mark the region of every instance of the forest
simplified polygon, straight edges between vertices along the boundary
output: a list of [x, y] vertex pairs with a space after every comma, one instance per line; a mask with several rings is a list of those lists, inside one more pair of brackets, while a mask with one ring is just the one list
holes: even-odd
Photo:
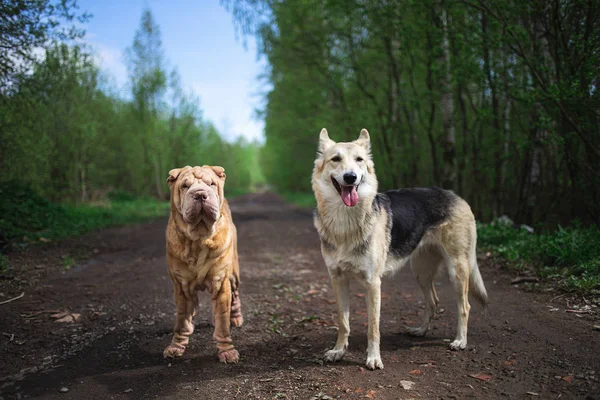
[[[229, 197], [266, 187], [303, 206], [315, 205], [309, 184], [319, 131], [325, 126], [335, 141], [354, 140], [362, 127], [370, 130], [372, 150], [381, 190], [402, 187], [435, 185], [455, 191], [469, 202], [480, 224], [479, 244], [520, 268], [532, 264], [541, 275], [573, 280], [571, 287], [593, 289], [600, 286], [600, 261], [596, 244], [600, 238], [600, 96], [597, 86], [600, 78], [600, 2], [588, 0], [455, 0], [323, 1], [221, 0], [235, 26], [240, 41], [257, 40], [257, 58], [266, 61], [266, 70], [259, 76], [265, 95], [255, 111], [265, 122], [264, 143], [226, 140], [203, 114], [198, 94], [190, 91], [165, 55], [160, 27], [147, 7], [123, 57], [129, 80], [120, 88], [107, 71], [102, 70], [85, 38], [85, 26], [92, 16], [79, 8], [76, 0], [30, 0], [1, 3], [0, 109], [0, 249], [6, 242], [52, 240], [112, 225], [132, 222], [167, 213], [168, 188], [165, 177], [170, 169], [185, 165], [222, 164], [228, 173], [226, 190]], [[515, 222], [507, 228], [485, 225], [500, 218]], [[513, 229], [513, 225], [531, 227], [529, 231]]]
[[188, 164], [216, 164], [235, 171], [228, 178], [227, 190], [233, 193], [251, 190], [258, 163], [257, 145], [240, 140], [231, 143], [223, 139], [212, 123], [204, 118], [198, 96], [186, 89], [175, 68], [169, 70], [161, 40], [161, 32], [149, 9], [144, 11], [138, 28], [125, 55], [129, 80], [124, 88], [117, 87], [110, 75], [100, 69], [93, 56], [95, 52], [83, 40], [85, 23], [91, 16], [80, 10], [74, 0], [58, 1], [34, 0], [22, 2], [2, 2], [0, 13], [5, 19], [0, 46], [3, 50], [0, 54], [0, 157], [1, 181], [24, 186], [49, 201], [73, 204], [81, 204], [106, 200], [107, 196], [132, 196], [168, 200], [167, 174], [170, 169]]
[[362, 127], [371, 133], [374, 157], [381, 189], [435, 185], [454, 190], [469, 201], [480, 220], [487, 221], [504, 214], [521, 223], [554, 226], [577, 220], [590, 224], [600, 222], [600, 94], [597, 87], [600, 76], [600, 2], [586, 0], [489, 1], [485, 0], [295, 1], [229, 0], [222, 2], [231, 10], [242, 37], [255, 36], [260, 44], [259, 54], [268, 60], [269, 68], [264, 78], [272, 85], [264, 111], [266, 144], [261, 152], [262, 167], [269, 182], [282, 191], [309, 192], [311, 168], [319, 130], [326, 126], [334, 141], [354, 140]]

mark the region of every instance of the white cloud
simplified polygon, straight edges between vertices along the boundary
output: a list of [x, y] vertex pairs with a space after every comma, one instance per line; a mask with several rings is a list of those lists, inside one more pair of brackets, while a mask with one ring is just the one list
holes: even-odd
[[108, 46], [102, 43], [92, 41], [88, 39], [88, 44], [92, 47], [94, 54], [94, 59], [103, 71], [107, 72], [110, 76], [115, 79], [117, 85], [120, 89], [127, 83], [127, 69], [124, 63], [123, 54], [123, 49]]
[[200, 106], [203, 110], [205, 118], [212, 122], [225, 139], [230, 140], [234, 140], [241, 136], [245, 137], [249, 140], [256, 140], [263, 141], [264, 120], [260, 120], [255, 117], [255, 103], [249, 94], [248, 86], [248, 82], [242, 80], [234, 81], [230, 80], [222, 83], [210, 82], [197, 82], [192, 85], [193, 91], [202, 98]]

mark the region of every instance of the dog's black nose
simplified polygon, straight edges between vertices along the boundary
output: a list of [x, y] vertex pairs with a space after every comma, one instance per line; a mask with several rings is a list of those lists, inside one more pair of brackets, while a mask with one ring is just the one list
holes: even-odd
[[356, 181], [357, 177], [357, 175], [353, 172], [348, 172], [350, 173], [345, 173], [343, 176], [344, 181], [348, 184], [352, 184]]

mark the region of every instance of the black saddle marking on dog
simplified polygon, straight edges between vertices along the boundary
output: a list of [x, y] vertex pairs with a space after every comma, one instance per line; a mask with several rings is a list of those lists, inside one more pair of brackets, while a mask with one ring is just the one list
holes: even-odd
[[427, 230], [442, 223], [447, 220], [458, 197], [451, 191], [435, 187], [429, 188], [416, 188], [392, 190], [377, 194], [372, 206], [385, 209], [388, 214], [388, 231], [391, 237], [389, 252], [398, 257], [405, 257], [411, 254], [420, 242]]

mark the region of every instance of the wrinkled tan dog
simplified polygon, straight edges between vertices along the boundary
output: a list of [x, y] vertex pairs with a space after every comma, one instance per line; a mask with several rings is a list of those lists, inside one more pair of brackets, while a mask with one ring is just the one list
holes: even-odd
[[217, 344], [219, 361], [226, 363], [236, 363], [240, 357], [232, 342], [230, 331], [230, 323], [237, 327], [242, 326], [243, 320], [238, 290], [239, 282], [239, 267], [237, 249], [237, 234], [227, 201], [224, 197], [224, 186], [226, 176], [222, 167], [214, 166], [191, 167], [187, 166], [169, 171], [168, 183], [171, 191], [171, 212], [166, 232], [168, 269], [173, 282], [177, 312], [172, 342], [163, 352], [165, 358], [182, 356], [194, 329], [193, 320], [198, 304], [197, 292], [206, 289], [212, 296], [212, 310], [215, 330], [213, 336]]

